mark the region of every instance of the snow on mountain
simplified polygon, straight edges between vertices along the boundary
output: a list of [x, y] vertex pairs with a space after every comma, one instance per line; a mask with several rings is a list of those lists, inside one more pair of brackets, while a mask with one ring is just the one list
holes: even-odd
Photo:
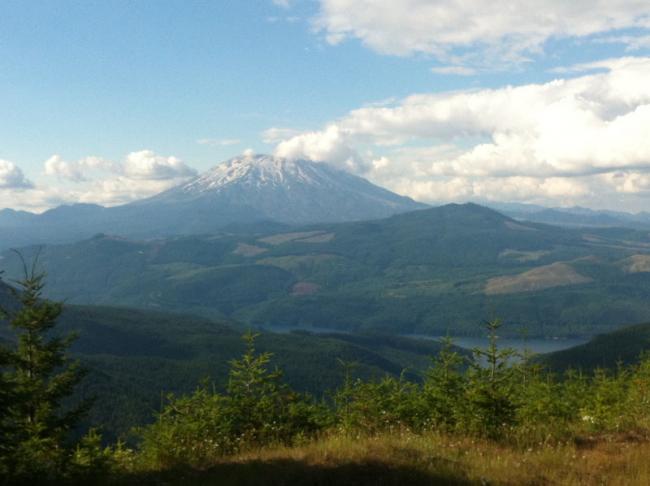
[[227, 161], [184, 184], [171, 189], [140, 203], [149, 205], [154, 204], [176, 205], [181, 204], [195, 204], [204, 209], [213, 208], [216, 215], [222, 207], [231, 211], [238, 206], [258, 213], [261, 218], [286, 223], [338, 222], [380, 218], [394, 214], [422, 208], [426, 206], [377, 186], [362, 178], [334, 168], [326, 164], [302, 160], [292, 160], [266, 155], [244, 155]]
[[201, 234], [219, 231], [225, 227], [276, 224], [306, 224], [328, 222], [342, 222], [375, 219], [426, 207], [426, 206], [377, 186], [362, 178], [334, 168], [326, 164], [300, 160], [290, 160], [264, 155], [246, 155], [229, 160], [186, 183], [149, 198], [120, 206], [105, 208], [99, 206], [79, 204], [59, 207], [39, 215], [23, 214], [7, 211], [0, 214], [0, 228], [12, 226], [12, 231], [0, 231], [0, 248], [53, 242], [70, 241], [89, 237], [96, 233], [105, 233], [140, 238], [186, 234]]

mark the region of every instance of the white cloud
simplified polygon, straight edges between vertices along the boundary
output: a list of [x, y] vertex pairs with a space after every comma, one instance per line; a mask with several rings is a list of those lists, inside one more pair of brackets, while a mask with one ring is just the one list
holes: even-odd
[[[326, 161], [363, 174], [381, 184], [423, 200], [441, 200], [475, 198], [563, 203], [569, 204], [601, 197], [646, 192], [650, 163], [650, 67], [650, 58], [620, 58], [582, 66], [580, 70], [601, 69], [573, 79], [560, 79], [547, 83], [437, 94], [416, 94], [391, 105], [367, 106], [354, 110], [321, 130], [303, 133], [279, 143], [276, 150], [277, 155]], [[377, 155], [365, 156], [368, 147]], [[625, 174], [614, 179], [610, 174]]]
[[241, 139], [224, 139], [206, 138], [197, 140], [197, 143], [202, 145], [217, 146], [228, 146], [237, 145], [241, 143]]
[[254, 149], [250, 148], [248, 148], [243, 151], [242, 155], [247, 158], [251, 158], [255, 156], [255, 152]]
[[32, 187], [32, 182], [27, 179], [21, 169], [13, 163], [6, 160], [0, 159], [0, 190], [11, 189], [26, 189]]
[[332, 164], [353, 172], [362, 172], [365, 168], [364, 161], [348, 143], [349, 135], [348, 131], [335, 124], [333, 124], [318, 132], [306, 132], [279, 143], [275, 151], [276, 156], [296, 159], [303, 158], [318, 161], [326, 161]]
[[277, 143], [292, 137], [301, 133], [302, 131], [290, 128], [273, 127], [266, 130], [262, 133], [262, 139], [264, 143], [271, 144], [277, 144]]
[[349, 38], [359, 39], [363, 44], [379, 53], [402, 56], [423, 53], [452, 64], [490, 65], [496, 62], [503, 64], [523, 61], [531, 55], [541, 52], [546, 41], [555, 38], [584, 38], [628, 28], [647, 29], [650, 25], [650, 3], [645, 0], [548, 0], [541, 3], [535, 0], [467, 0], [463, 1], [455, 0], [320, 0], [320, 9], [314, 21], [315, 28], [325, 33], [328, 42], [335, 45]]
[[637, 51], [643, 49], [650, 49], [650, 35], [641, 35], [637, 36], [627, 35], [620, 36], [616, 36], [604, 37], [597, 42], [612, 44], [624, 44], [627, 51]]
[[77, 161], [66, 161], [59, 155], [55, 154], [45, 161], [44, 166], [44, 173], [49, 176], [55, 176], [60, 179], [68, 180], [74, 182], [82, 182], [87, 180], [87, 172], [95, 170], [108, 170], [113, 171], [117, 168], [116, 164], [102, 158], [93, 156], [83, 158]]
[[135, 151], [128, 154], [123, 165], [123, 171], [125, 175], [131, 178], [141, 180], [166, 180], [191, 177], [197, 175], [196, 171], [188, 166], [181, 160], [173, 156], [166, 157], [158, 155], [150, 150]]
[[54, 177], [69, 184], [53, 184], [49, 181], [38, 184], [32, 184], [13, 163], [0, 160], [0, 188], [8, 188], [0, 192], [0, 207], [11, 207], [39, 211], [65, 203], [78, 202], [95, 203], [109, 206], [126, 203], [156, 194], [183, 182], [196, 175], [196, 171], [175, 156], [160, 156], [149, 149], [129, 153], [122, 162], [116, 162], [93, 156], [69, 162], [59, 155], [54, 155], [45, 161], [43, 175], [50, 178]]

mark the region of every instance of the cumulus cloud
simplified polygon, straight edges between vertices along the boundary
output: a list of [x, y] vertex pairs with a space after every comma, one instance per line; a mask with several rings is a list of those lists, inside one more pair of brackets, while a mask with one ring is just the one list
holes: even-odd
[[196, 175], [196, 171], [188, 166], [181, 160], [173, 156], [161, 156], [150, 150], [143, 150], [128, 154], [123, 165], [123, 171], [126, 176], [134, 179], [143, 180], [165, 180], [191, 177]]
[[621, 29], [648, 29], [650, 25], [650, 3], [644, 0], [551, 0], [543, 3], [533, 0], [469, 0], [465, 1], [451, 0], [432, 1], [428, 0], [320, 0], [320, 10], [314, 21], [315, 28], [324, 33], [328, 42], [335, 45], [349, 38], [359, 39], [366, 46], [382, 54], [403, 56], [422, 53], [432, 56], [451, 64], [482, 64], [498, 62], [519, 62], [543, 50], [545, 42], [553, 38], [588, 38]]
[[262, 134], [262, 139], [264, 143], [271, 144], [276, 144], [282, 141], [292, 137], [300, 134], [302, 131], [290, 128], [273, 127], [266, 130]]
[[129, 153], [122, 161], [113, 161], [99, 157], [93, 156], [71, 161], [65, 159], [60, 155], [53, 155], [44, 162], [43, 176], [56, 179], [62, 184], [53, 184], [49, 181], [38, 184], [31, 183], [13, 163], [0, 160], [0, 190], [0, 207], [20, 208], [39, 211], [61, 204], [75, 202], [95, 203], [109, 206], [126, 203], [159, 193], [196, 175], [196, 171], [175, 156], [162, 156], [150, 150], [142, 150]]
[[6, 160], [0, 159], [0, 190], [9, 189], [26, 189], [33, 186], [32, 182], [27, 179], [21, 169], [13, 163]]
[[87, 180], [87, 172], [95, 170], [115, 170], [117, 166], [112, 162], [99, 157], [92, 156], [81, 159], [77, 161], [66, 161], [59, 155], [55, 154], [45, 161], [44, 166], [44, 173], [49, 176], [55, 176], [60, 179], [64, 179], [74, 182], [82, 182]]
[[650, 171], [650, 76], [650, 58], [620, 58], [578, 67], [586, 74], [572, 79], [558, 79], [547, 83], [447, 93], [413, 95], [390, 105], [368, 106], [354, 110], [321, 130], [303, 133], [278, 143], [276, 150], [277, 155], [327, 161], [365, 175], [375, 181], [417, 198], [428, 201], [473, 198], [574, 203], [601, 195], [605, 192], [627, 194], [645, 192]]
[[353, 172], [363, 172], [366, 166], [361, 156], [351, 147], [349, 139], [350, 135], [349, 131], [333, 124], [320, 131], [302, 133], [278, 144], [275, 150], [277, 156], [293, 159], [307, 159], [317, 161], [326, 161], [332, 164]]

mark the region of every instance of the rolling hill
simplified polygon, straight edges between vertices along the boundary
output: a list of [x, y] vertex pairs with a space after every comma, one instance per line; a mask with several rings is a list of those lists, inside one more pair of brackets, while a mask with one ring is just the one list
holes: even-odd
[[619, 364], [629, 364], [636, 363], [641, 355], [650, 351], [650, 322], [631, 326], [627, 326], [612, 332], [598, 335], [588, 342], [582, 345], [543, 355], [539, 357], [539, 362], [551, 369], [560, 371], [571, 368], [588, 371], [597, 368], [606, 368], [613, 369]]
[[[530, 336], [592, 335], [629, 322], [642, 322], [650, 318], [650, 266], [650, 234], [644, 231], [612, 228], [571, 229], [517, 221], [484, 207], [468, 203], [421, 210], [372, 221], [311, 225], [282, 230], [275, 227], [257, 227], [200, 235], [141, 240], [100, 234], [75, 244], [46, 246], [41, 253], [41, 263], [49, 274], [49, 296], [78, 304], [115, 305], [200, 314], [210, 318], [232, 318], [253, 326], [321, 327], [355, 332], [368, 330], [392, 333], [477, 334], [482, 320], [496, 316], [505, 319], [504, 333], [519, 334], [524, 327]], [[15, 278], [20, 269], [14, 255], [5, 253], [0, 266]], [[37, 249], [28, 247], [22, 251], [29, 258]]]
[[[70, 350], [90, 372], [77, 391], [77, 397], [96, 397], [95, 403], [85, 425], [101, 426], [109, 437], [124, 434], [135, 424], [148, 423], [153, 417], [153, 412], [159, 409], [162, 394], [190, 392], [206, 377], [219, 388], [225, 386], [230, 361], [243, 353], [242, 330], [234, 327], [232, 322], [215, 321], [193, 316], [123, 308], [84, 306], [66, 306], [56, 329], [57, 333], [77, 332], [79, 337]], [[306, 332], [288, 333], [262, 332], [256, 341], [259, 352], [273, 352], [272, 365], [284, 370], [285, 381], [297, 390], [309, 392], [319, 397], [340, 384], [345, 374], [341, 361], [352, 364], [355, 376], [363, 378], [397, 375], [405, 371], [408, 377], [417, 380], [441, 346], [436, 342], [374, 335], [314, 334]], [[0, 342], [9, 343], [13, 335], [4, 322], [0, 321]], [[4, 300], [5, 308], [10, 301], [9, 297]], [[7, 287], [0, 282], [4, 294]]]

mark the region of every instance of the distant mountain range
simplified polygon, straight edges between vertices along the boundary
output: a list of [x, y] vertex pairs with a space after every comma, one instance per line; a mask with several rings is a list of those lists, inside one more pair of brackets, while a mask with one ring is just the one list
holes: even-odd
[[88, 204], [79, 204], [58, 207], [39, 215], [7, 209], [0, 211], [0, 248], [38, 243], [62, 242], [89, 237], [99, 232], [135, 237], [148, 237], [181, 234], [210, 233], [231, 225], [243, 225], [264, 222], [291, 224], [356, 221], [375, 219], [426, 207], [427, 206], [379, 187], [362, 178], [324, 164], [302, 160], [291, 160], [264, 155], [235, 157], [186, 183], [149, 198], [120, 206], [107, 208]]
[[535, 205], [512, 203], [488, 203], [487, 205], [515, 219], [569, 227], [613, 227], [650, 228], [650, 212], [629, 213], [619, 211], [601, 210], [594, 210], [582, 207], [550, 208]]
[[[354, 331], [369, 330], [394, 333], [479, 334], [482, 320], [498, 316], [506, 322], [502, 332], [516, 335], [524, 329], [530, 336], [591, 335], [628, 323], [650, 321], [650, 237], [649, 232], [623, 228], [567, 228], [517, 221], [481, 205], [451, 205], [419, 210], [371, 221], [319, 224], [282, 228], [254, 226], [240, 231], [142, 240], [102, 234], [73, 244], [45, 246], [40, 259], [48, 274], [48, 295], [77, 304], [116, 305], [194, 313], [213, 318], [231, 318], [255, 326], [304, 326]], [[0, 264], [9, 277], [18, 277], [21, 267], [13, 254], [4, 252]], [[22, 253], [31, 258], [35, 249], [25, 248]]]

